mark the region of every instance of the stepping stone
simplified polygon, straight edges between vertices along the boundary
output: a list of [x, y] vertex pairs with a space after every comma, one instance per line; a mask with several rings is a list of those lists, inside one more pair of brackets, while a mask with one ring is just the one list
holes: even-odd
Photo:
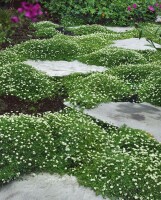
[[155, 23], [156, 22], [157, 23], [161, 23], [161, 16], [157, 16]]
[[[127, 49], [140, 50], [151, 50], [156, 51], [156, 49], [144, 38], [138, 39], [140, 38], [129, 38], [131, 39], [116, 40], [113, 42], [115, 43], [110, 46], [123, 48]], [[157, 48], [161, 48], [161, 45], [154, 43], [154, 44]]]
[[[84, 113], [88, 115], [104, 122], [115, 126], [120, 127], [123, 125], [126, 125], [131, 128], [143, 130], [151, 134], [157, 141], [161, 142], [161, 107], [157, 107], [152, 105], [148, 103], [139, 103], [119, 102], [115, 102], [117, 103], [111, 102], [113, 103], [105, 103], [99, 104], [97, 108], [91, 109], [87, 109], [83, 110]], [[71, 107], [70, 103], [66, 102], [65, 101], [65, 105]], [[78, 106], [76, 109], [79, 110]]]
[[107, 29], [112, 31], [120, 33], [120, 32], [124, 32], [134, 30], [134, 27], [106, 27]]
[[80, 186], [79, 185], [76, 178], [75, 177], [66, 175], [61, 177], [57, 175], [52, 175], [45, 173], [46, 174], [41, 174], [34, 176], [36, 177], [30, 176], [26, 176], [20, 181], [15, 181], [9, 184], [8, 184], [0, 189], [0, 200], [90, 200], [108, 200], [110, 199], [105, 199], [101, 196], [96, 196], [96, 194], [91, 189]]
[[57, 76], [61, 77], [62, 76], [66, 76], [75, 73], [82, 73], [84, 74], [94, 72], [103, 72], [107, 70], [107, 68], [100, 66], [90, 65], [84, 64], [78, 61], [73, 61], [69, 62], [65, 61], [42, 61], [38, 60], [36, 61], [32, 60], [28, 60], [23, 63], [30, 65], [36, 69], [47, 74], [49, 76]]

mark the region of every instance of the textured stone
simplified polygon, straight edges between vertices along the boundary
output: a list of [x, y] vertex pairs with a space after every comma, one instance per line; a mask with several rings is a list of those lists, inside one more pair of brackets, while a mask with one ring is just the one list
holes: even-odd
[[134, 27], [106, 27], [107, 29], [112, 31], [115, 32], [121, 33], [122, 32], [130, 31], [134, 29]]
[[161, 23], [161, 16], [157, 16], [156, 21], [154, 22]]
[[45, 73], [49, 76], [66, 76], [75, 73], [84, 73], [99, 72], [103, 72], [107, 70], [107, 68], [100, 66], [90, 65], [84, 64], [78, 61], [73, 61], [69, 62], [65, 61], [42, 61], [38, 60], [36, 61], [32, 60], [28, 60], [23, 63], [30, 65], [36, 69]]
[[[156, 51], [156, 49], [144, 38], [138, 39], [140, 38], [129, 38], [131, 39], [116, 40], [113, 42], [115, 43], [110, 46], [123, 48], [127, 49], [140, 50], [151, 50]], [[161, 48], [161, 45], [154, 43], [154, 44], [157, 48]]]
[[101, 196], [96, 196], [96, 194], [91, 189], [80, 186], [79, 185], [76, 178], [75, 177], [66, 175], [61, 177], [57, 175], [52, 175], [45, 173], [46, 174], [41, 174], [34, 176], [36, 177], [30, 176], [23, 177], [23, 181], [14, 181], [11, 183], [5, 186], [0, 189], [0, 200], [109, 200], [110, 199], [105, 199]]

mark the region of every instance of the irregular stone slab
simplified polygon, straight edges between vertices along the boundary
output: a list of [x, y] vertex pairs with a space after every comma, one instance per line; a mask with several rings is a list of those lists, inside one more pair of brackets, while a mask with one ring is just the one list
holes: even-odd
[[120, 33], [118, 32], [124, 32], [134, 30], [134, 27], [106, 27], [107, 29], [112, 31]]
[[[113, 31], [114, 32], [119, 32], [117, 33], [122, 32], [130, 31], [134, 29], [134, 27], [115, 27], [103, 26], [105, 27], [109, 30]], [[81, 26], [68, 27], [68, 28], [77, 29], [83, 27], [83, 25], [79, 25]], [[89, 26], [90, 26], [90, 25], [89, 24]]]
[[90, 65], [84, 64], [78, 61], [66, 62], [68, 61], [42, 61], [38, 60], [36, 61], [32, 60], [28, 60], [23, 63], [30, 65], [36, 69], [45, 73], [49, 76], [66, 76], [75, 73], [81, 73], [86, 74], [84, 73], [99, 72], [103, 72], [107, 70], [107, 68], [100, 66]]
[[[115, 43], [110, 46], [123, 48], [127, 49], [140, 50], [151, 50], [156, 51], [156, 49], [144, 38], [138, 39], [140, 38], [129, 38], [131, 39], [116, 40], [113, 42]], [[157, 48], [161, 48], [161, 45], [154, 43], [154, 44]]]
[[15, 181], [5, 186], [0, 189], [0, 200], [109, 200], [110, 199], [105, 199], [101, 196], [96, 196], [94, 192], [90, 189], [79, 185], [75, 177], [66, 175], [62, 177], [61, 177], [57, 175], [52, 175], [45, 173], [46, 174], [41, 174], [34, 176], [36, 177], [28, 176], [24, 177], [24, 181]]
[[156, 21], [154, 22], [161, 23], [161, 16], [157, 16]]
[[[84, 113], [97, 119], [115, 126], [120, 127], [123, 125], [126, 125], [131, 128], [143, 130], [149, 133], [153, 136], [156, 137], [154, 138], [160, 142], [161, 142], [161, 107], [157, 107], [152, 105], [148, 103], [140, 103], [120, 102], [115, 102], [117, 103], [111, 102], [113, 103], [105, 103], [99, 104], [97, 108], [91, 109], [84, 109], [83, 111]], [[69, 102], [65, 102], [66, 107], [67, 106], [72, 107], [72, 106]], [[78, 107], [75, 109], [80, 110]]]

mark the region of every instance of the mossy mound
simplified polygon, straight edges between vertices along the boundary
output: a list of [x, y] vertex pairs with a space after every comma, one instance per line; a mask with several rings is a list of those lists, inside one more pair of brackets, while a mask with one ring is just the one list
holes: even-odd
[[1, 84], [0, 91], [0, 95], [12, 95], [18, 97], [22, 99], [31, 101], [35, 101], [48, 97], [53, 97], [57, 94], [58, 88], [59, 88], [57, 83], [53, 81], [50, 80], [46, 75], [39, 72], [30, 66], [22, 63], [13, 63], [13, 64], [1, 66], [0, 69], [1, 78], [0, 79], [0, 86]]
[[83, 26], [73, 27], [69, 27], [66, 29], [74, 33], [74, 35], [86, 35], [96, 33], [98, 32], [103, 33], [111, 33], [115, 34], [113, 31], [109, 30], [104, 26], [98, 25], [81, 25]]
[[28, 59], [39, 60], [37, 59], [44, 60], [69, 60], [73, 58], [78, 54], [79, 50], [79, 45], [74, 41], [68, 37], [67, 37], [63, 35], [58, 35], [50, 39], [38, 40], [34, 40], [28, 41], [20, 45], [19, 52], [20, 52]]
[[94, 64], [100, 66], [105, 66], [110, 68], [115, 67], [122, 64], [131, 64], [146, 63], [146, 59], [139, 53], [133, 50], [130, 50], [118, 48], [107, 47], [94, 52], [93, 52], [89, 54], [78, 57], [79, 60], [85, 63], [93, 65], [91, 64]]
[[99, 103], [114, 101], [118, 101], [128, 97], [131, 95], [131, 91], [129, 85], [124, 82], [116, 77], [116, 76], [109, 75], [108, 73], [96, 73], [90, 75], [86, 77], [80, 77], [66, 81], [65, 84], [67, 88], [69, 96], [69, 101], [73, 104], [84, 106], [88, 108], [95, 106]]
[[139, 94], [141, 101], [146, 102], [148, 102], [158, 106], [161, 106], [161, 71], [155, 71], [153, 72], [152, 72], [144, 82], [140, 85]]

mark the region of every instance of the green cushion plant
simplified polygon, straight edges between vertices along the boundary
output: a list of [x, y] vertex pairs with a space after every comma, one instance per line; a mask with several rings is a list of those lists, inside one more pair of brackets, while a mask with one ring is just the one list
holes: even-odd
[[82, 56], [78, 57], [79, 60], [88, 64], [92, 64], [100, 66], [105, 66], [110, 68], [115, 67], [122, 64], [133, 64], [146, 63], [146, 59], [139, 53], [133, 50], [130, 50], [118, 48], [105, 47], [105, 48], [99, 50]]
[[93, 107], [100, 103], [114, 101], [118, 101], [124, 99], [125, 97], [128, 98], [132, 93], [128, 84], [119, 79], [115, 76], [110, 75], [107, 73], [96, 73], [90, 75], [86, 77], [78, 77], [70, 81], [70, 77], [69, 76], [69, 80], [65, 81], [65, 85], [68, 91], [69, 96], [68, 100], [73, 104], [76, 105], [80, 105], [84, 107], [89, 108]]

